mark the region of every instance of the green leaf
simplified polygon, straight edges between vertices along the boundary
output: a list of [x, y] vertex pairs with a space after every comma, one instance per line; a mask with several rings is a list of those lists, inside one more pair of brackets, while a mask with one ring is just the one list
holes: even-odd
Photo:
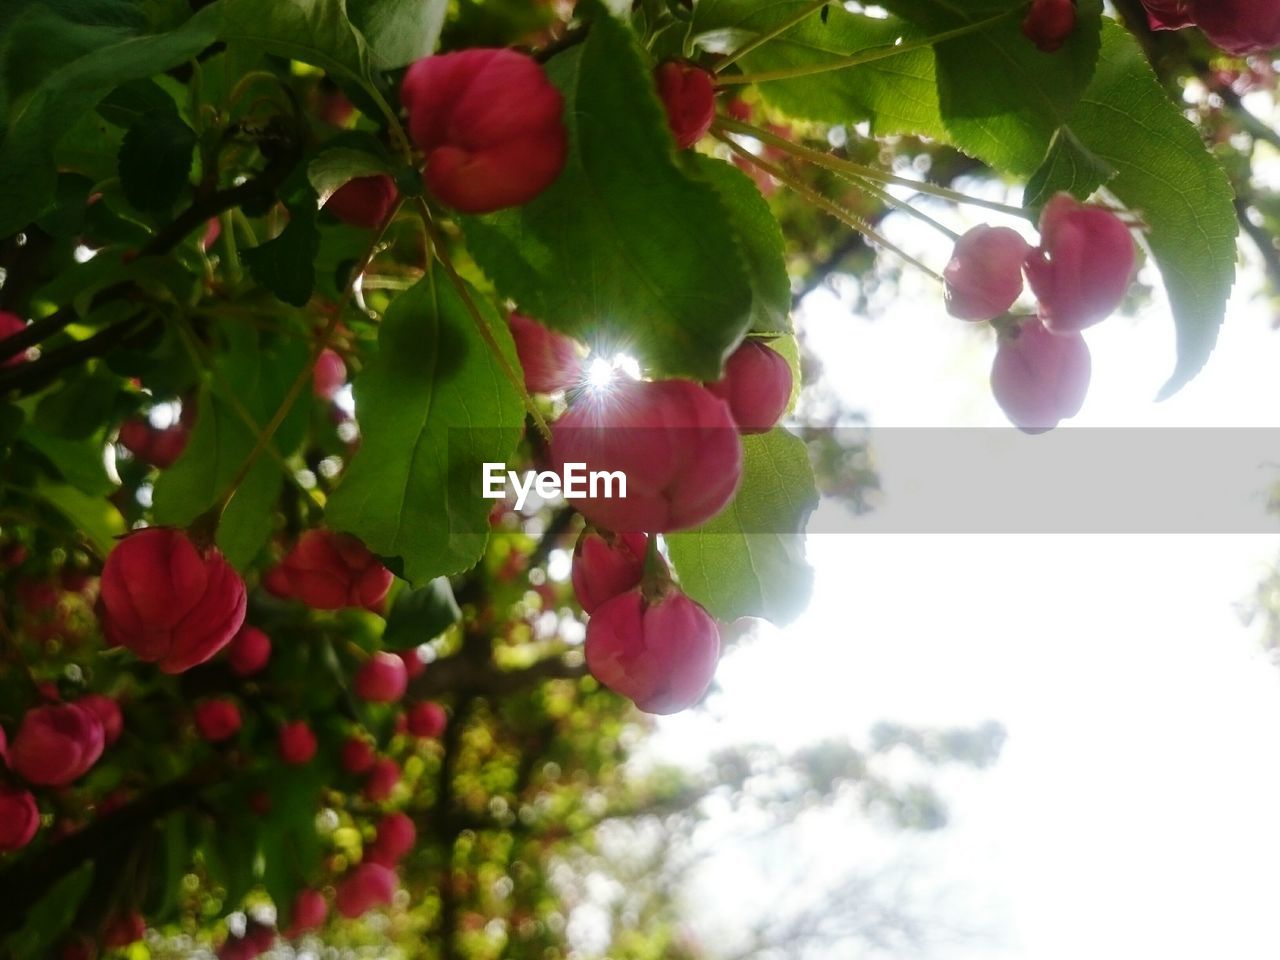
[[394, 174], [395, 170], [384, 157], [376, 153], [351, 147], [338, 146], [323, 149], [307, 167], [308, 179], [318, 198], [319, 205], [323, 205], [339, 188], [350, 180], [382, 174]]
[[1024, 191], [1023, 207], [1037, 214], [1056, 193], [1065, 191], [1083, 201], [1115, 176], [1117, 171], [1082, 144], [1070, 128], [1064, 127], [1055, 136], [1046, 159], [1028, 182]]
[[308, 189], [302, 199], [288, 203], [290, 217], [288, 223], [278, 236], [255, 247], [243, 251], [242, 257], [255, 281], [265, 287], [281, 300], [295, 307], [305, 306], [311, 297], [316, 281], [315, 263], [320, 247], [320, 234], [317, 224], [316, 196]]
[[162, 72], [192, 58], [216, 40], [220, 8], [215, 5], [202, 9], [176, 30], [155, 36], [134, 37], [88, 52], [45, 77], [36, 91], [9, 114], [9, 130], [0, 148], [0, 237], [17, 231], [41, 214], [53, 196], [58, 174], [51, 160], [52, 152], [62, 134], [118, 84]]
[[438, 577], [421, 588], [401, 590], [396, 596], [388, 616], [382, 640], [383, 647], [390, 650], [403, 650], [419, 646], [442, 634], [448, 627], [460, 620], [461, 613], [447, 577]]
[[101, 495], [89, 495], [71, 485], [42, 480], [36, 485], [35, 493], [69, 520], [73, 527], [87, 538], [104, 558], [110, 552], [116, 539], [127, 532], [126, 523], [115, 505]]
[[222, 24], [219, 34], [223, 40], [248, 43], [274, 54], [316, 66], [327, 71], [368, 86], [370, 77], [368, 52], [364, 40], [349, 19], [345, 0], [272, 0], [268, 4], [258, 0], [221, 0]]
[[361, 30], [368, 44], [374, 65], [384, 71], [405, 66], [434, 52], [438, 43], [448, 7], [447, 0], [347, 0], [351, 21]]
[[527, 314], [552, 327], [585, 340], [591, 336], [635, 354], [657, 375], [715, 379], [728, 352], [736, 345], [750, 323], [751, 291], [725, 208], [713, 187], [683, 172], [672, 153], [670, 136], [649, 72], [625, 27], [604, 15], [594, 21], [586, 42], [552, 59], [547, 72], [565, 96], [570, 148], [567, 164], [556, 183], [527, 205], [482, 217], [462, 218], [470, 251], [487, 276]]
[[70, 439], [44, 432], [31, 423], [22, 430], [21, 438], [49, 460], [63, 480], [89, 496], [106, 496], [114, 490], [115, 486], [107, 476], [103, 460], [104, 442], [101, 433], [89, 437]]
[[[490, 350], [439, 265], [393, 301], [380, 326], [378, 352], [354, 383], [362, 444], [327, 507], [329, 526], [358, 535], [376, 554], [400, 560], [402, 575], [415, 585], [467, 569], [479, 559], [486, 543], [490, 505], [480, 489], [483, 462], [506, 462], [518, 442], [523, 424], [521, 397]], [[518, 369], [509, 332], [493, 310], [472, 291], [490, 331], [513, 369]]]
[[682, 588], [720, 620], [730, 620], [745, 616], [762, 617], [780, 625], [794, 620], [805, 608], [812, 588], [812, 573], [804, 558], [804, 526], [818, 499], [813, 474], [803, 442], [779, 427], [769, 433], [743, 437], [744, 462], [742, 480], [734, 501], [717, 517], [695, 530], [667, 535], [665, 539]]
[[[939, 106], [933, 51], [925, 47], [861, 65], [757, 85], [766, 100], [794, 118], [849, 125], [869, 119], [874, 135], [905, 133], [946, 139]], [[816, 12], [738, 62], [746, 74], [816, 65], [863, 51], [891, 46], [900, 38], [913, 38], [921, 32], [900, 18], [873, 18], [848, 12], [833, 3], [824, 19]], [[713, 52], [726, 53], [786, 20], [810, 3], [806, 0], [787, 0], [763, 5], [755, 0], [702, 0], [695, 8], [692, 31], [696, 43]]]
[[287, 776], [273, 778], [269, 787], [272, 805], [264, 818], [259, 840], [263, 868], [262, 883], [277, 908], [278, 920], [282, 927], [288, 924], [294, 898], [318, 867], [321, 854], [321, 845], [315, 824], [322, 791], [333, 775], [321, 756], [303, 768], [291, 768]]
[[123, 191], [130, 204], [141, 211], [164, 211], [173, 206], [188, 185], [197, 139], [196, 134], [181, 118], [171, 100], [168, 109], [153, 112], [135, 121], [129, 128], [124, 138], [119, 155], [119, 173]]
[[[1121, 27], [1108, 22], [1103, 34], [1103, 47], [1097, 74], [1068, 123], [1070, 131], [1098, 162], [1117, 171], [1106, 189], [1141, 217], [1147, 226], [1146, 241], [1160, 268], [1171, 304], [1177, 329], [1178, 355], [1177, 367], [1161, 393], [1162, 400], [1176, 392], [1199, 372], [1212, 353], [1235, 278], [1237, 222], [1229, 179], [1178, 106], [1168, 99], [1135, 40]], [[1048, 183], [1045, 190], [1067, 185]]]
[[786, 268], [783, 234], [780, 227], [754, 181], [732, 164], [694, 153], [689, 159], [698, 175], [713, 186], [720, 195], [729, 214], [746, 264], [752, 292], [751, 332], [782, 333], [790, 330], [791, 287]]
[[21, 928], [5, 942], [5, 949], [0, 953], [17, 958], [53, 957], [57, 941], [70, 927], [89, 889], [94, 873], [95, 863], [87, 859], [56, 882], [28, 913]]

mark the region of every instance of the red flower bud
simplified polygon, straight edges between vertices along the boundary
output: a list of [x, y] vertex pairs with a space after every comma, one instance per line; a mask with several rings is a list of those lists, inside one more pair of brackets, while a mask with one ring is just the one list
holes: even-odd
[[410, 650], [400, 651], [396, 653], [404, 662], [407, 674], [410, 680], [422, 675], [426, 669], [426, 665], [415, 648]]
[[296, 598], [314, 609], [334, 610], [349, 606], [371, 607], [382, 601], [391, 585], [392, 575], [356, 537], [324, 530], [310, 530], [304, 533], [286, 557], [264, 578], [263, 585], [270, 593], [283, 598]]
[[360, 774], [370, 770], [375, 761], [376, 757], [373, 747], [368, 741], [360, 737], [353, 736], [346, 739], [342, 744], [340, 758], [343, 769], [352, 774]]
[[575, 595], [584, 612], [590, 614], [603, 603], [638, 586], [642, 579], [649, 538], [645, 533], [629, 533], [614, 535], [591, 528], [586, 528], [575, 545], [572, 569], [572, 583]]
[[146, 419], [134, 418], [123, 423], [119, 429], [118, 440], [139, 461], [160, 469], [166, 469], [179, 459], [189, 441], [189, 428], [182, 422], [163, 430], [155, 429]]
[[1103, 320], [1119, 306], [1132, 278], [1135, 260], [1135, 246], [1128, 229], [1113, 213], [1101, 207], [1082, 205], [1067, 193], [1056, 195], [1045, 207], [1040, 220], [1041, 247], [1031, 252], [1025, 263], [1025, 269], [1033, 290], [1040, 302], [1040, 317], [1049, 331], [1060, 334], [1076, 332]]
[[1076, 24], [1076, 13], [1075, 0], [1034, 0], [1027, 16], [1022, 23], [1022, 31], [1042, 52], [1049, 53], [1057, 51], [1074, 32]]
[[634, 701], [639, 708], [647, 713], [670, 714], [689, 708], [703, 696], [714, 674], [720, 651], [719, 629], [703, 608], [673, 587], [663, 598], [650, 603], [638, 589], [614, 598], [599, 607], [588, 622], [585, 647], [588, 669], [602, 684]]
[[984, 321], [998, 317], [1010, 309], [1023, 290], [1023, 265], [1032, 248], [1021, 235], [1009, 228], [982, 225], [970, 230], [956, 243], [952, 257], [944, 271], [946, 307], [951, 315], [963, 320]]
[[1087, 392], [1091, 374], [1091, 358], [1086, 344], [1079, 334], [1055, 336], [1034, 320], [1021, 326], [1015, 339], [1001, 339], [991, 374], [991, 384], [996, 400], [1010, 420], [1025, 433], [1040, 433], [1056, 427], [1060, 420], [1075, 416], [1081, 409]]
[[0, 853], [15, 851], [25, 846], [33, 839], [40, 825], [40, 815], [34, 798], [31, 793], [25, 790], [0, 786]]
[[339, 912], [348, 919], [356, 919], [377, 905], [389, 905], [394, 897], [397, 882], [395, 873], [384, 865], [366, 862], [359, 865], [337, 885], [335, 904]]
[[240, 712], [236, 703], [229, 699], [215, 699], [197, 704], [194, 710], [194, 718], [197, 730], [202, 739], [212, 744], [229, 739], [239, 732], [242, 721]]
[[245, 587], [242, 580], [214, 547], [202, 553], [182, 533], [167, 528], [150, 528], [133, 533], [118, 543], [107, 559], [101, 579], [101, 616], [104, 633], [110, 645], [127, 647], [144, 661], [156, 662], [164, 673], [179, 673], [210, 659], [231, 640], [243, 623], [246, 607]]
[[365, 858], [367, 862], [378, 863], [391, 868], [412, 850], [417, 838], [416, 829], [412, 820], [402, 812], [396, 812], [384, 816], [377, 825], [376, 839], [367, 852]]
[[377, 175], [356, 178], [346, 182], [333, 193], [322, 207], [344, 223], [361, 228], [372, 229], [381, 225], [390, 213], [399, 195], [394, 182], [389, 175]]
[[137, 911], [118, 915], [109, 921], [104, 930], [102, 937], [102, 943], [105, 948], [112, 949], [124, 947], [141, 940], [145, 934], [146, 926], [145, 920]]
[[426, 739], [435, 739], [442, 735], [447, 725], [447, 715], [444, 709], [440, 704], [428, 701], [415, 704], [407, 710], [406, 721], [407, 729], [415, 737]]
[[313, 395], [320, 399], [330, 401], [347, 381], [347, 371], [345, 363], [340, 355], [330, 348], [325, 348], [319, 354], [313, 368]]
[[565, 463], [584, 463], [586, 471], [620, 471], [626, 476], [626, 498], [619, 497], [616, 483], [613, 498], [598, 496], [574, 501], [580, 512], [593, 524], [618, 532], [666, 532], [694, 527], [719, 513], [733, 497], [741, 474], [742, 448], [728, 405], [701, 386], [684, 380], [654, 382], [622, 381], [603, 393], [586, 392], [554, 425], [550, 454], [555, 470], [563, 474]]
[[294, 938], [306, 931], [322, 927], [327, 917], [328, 907], [324, 897], [318, 890], [303, 890], [298, 893], [293, 904], [292, 921], [285, 935], [290, 938]]
[[532, 393], [550, 393], [574, 386], [580, 380], [582, 363], [575, 340], [550, 330], [533, 320], [514, 312], [509, 315], [509, 325], [523, 372], [526, 388]]
[[77, 704], [88, 709], [98, 718], [103, 728], [104, 734], [104, 746], [111, 746], [117, 741], [123, 731], [123, 719], [119, 704], [115, 699], [99, 694], [89, 694], [77, 700]]
[[655, 72], [658, 93], [666, 112], [668, 123], [679, 149], [690, 148], [707, 133], [714, 119], [715, 80], [708, 71], [687, 62], [668, 61], [659, 65]]
[[[22, 331], [27, 327], [26, 321], [14, 314], [6, 311], [0, 311], [0, 342]], [[21, 351], [2, 362], [0, 366], [12, 366], [24, 362], [27, 358], [27, 351]]]
[[259, 672], [267, 665], [271, 654], [271, 642], [264, 632], [257, 628], [245, 625], [234, 637], [228, 647], [228, 659], [231, 669], [237, 676], [246, 677]]
[[278, 743], [280, 756], [285, 763], [291, 765], [305, 765], [313, 759], [317, 750], [317, 740], [306, 721], [295, 721], [284, 725], [280, 730]]
[[72, 783], [90, 769], [102, 754], [105, 744], [105, 734], [102, 723], [93, 711], [79, 703], [52, 705], [34, 708], [27, 711], [9, 749], [9, 764], [13, 770], [30, 783], [46, 786], [62, 786]]
[[391, 795], [399, 782], [401, 774], [400, 767], [392, 760], [384, 758], [375, 761], [371, 767], [363, 791], [365, 797], [372, 802], [381, 802], [387, 800]]
[[363, 699], [371, 702], [388, 703], [399, 700], [407, 690], [408, 678], [403, 660], [394, 654], [385, 652], [376, 652], [361, 667], [356, 676], [354, 685], [356, 694]]
[[511, 50], [476, 48], [428, 57], [413, 64], [404, 76], [401, 100], [408, 112], [411, 138], [426, 155], [425, 183], [434, 198], [465, 213], [484, 213], [529, 202], [556, 180], [565, 162], [568, 141], [562, 119], [563, 99], [534, 59]]
[[1153, 29], [1178, 29], [1192, 25], [1198, 26], [1215, 45], [1238, 56], [1264, 52], [1280, 47], [1280, 7], [1272, 0], [1143, 0]]
[[720, 380], [706, 384], [706, 388], [729, 405], [731, 414], [741, 433], [752, 434], [768, 432], [778, 421], [786, 410], [793, 384], [792, 372], [785, 358], [760, 341], [748, 339], [742, 343], [726, 361], [724, 375]]

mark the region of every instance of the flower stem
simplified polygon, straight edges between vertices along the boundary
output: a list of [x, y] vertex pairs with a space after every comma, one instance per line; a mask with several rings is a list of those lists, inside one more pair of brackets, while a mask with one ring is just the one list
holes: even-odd
[[791, 17], [742, 45], [717, 64], [712, 72], [718, 74], [741, 58], [781, 35], [806, 18], [828, 4], [831, 0], [815, 0]]

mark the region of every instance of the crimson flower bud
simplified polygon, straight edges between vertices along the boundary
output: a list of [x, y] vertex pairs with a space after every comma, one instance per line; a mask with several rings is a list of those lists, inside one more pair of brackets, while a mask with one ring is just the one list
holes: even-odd
[[1015, 338], [1000, 340], [991, 376], [991, 384], [995, 398], [1012, 423], [1026, 433], [1041, 433], [1056, 427], [1061, 420], [1075, 416], [1081, 409], [1087, 392], [1091, 375], [1091, 357], [1082, 336], [1078, 334], [1060, 336], [1052, 334], [1035, 320], [1021, 326]]
[[365, 861], [392, 867], [412, 850], [417, 838], [416, 829], [412, 820], [402, 812], [395, 812], [385, 816], [379, 821], [375, 840], [366, 854]]
[[670, 588], [666, 595], [654, 601], [647, 600], [638, 589], [613, 598], [598, 608], [588, 621], [585, 645], [586, 661], [591, 674], [604, 685], [634, 701], [639, 708], [647, 713], [670, 714], [689, 708], [701, 698], [711, 682], [719, 656], [720, 640], [717, 625], [701, 606], [676, 589]]
[[348, 919], [356, 919], [377, 905], [389, 905], [394, 897], [397, 882], [395, 873], [385, 865], [367, 862], [359, 865], [337, 885], [335, 904], [339, 912]]
[[375, 761], [372, 765], [366, 780], [363, 793], [366, 798], [372, 802], [383, 802], [389, 798], [398, 784], [401, 776], [401, 769], [392, 759], [383, 758]]
[[194, 718], [197, 730], [202, 739], [212, 744], [229, 739], [239, 732], [242, 721], [240, 712], [236, 703], [229, 699], [214, 699], [197, 704], [194, 710]]
[[399, 700], [407, 690], [408, 678], [403, 660], [394, 654], [385, 652], [376, 652], [360, 667], [355, 679], [355, 690], [358, 696], [365, 700], [372, 702], [387, 703]]
[[731, 414], [741, 434], [755, 434], [769, 432], [786, 410], [793, 384], [792, 372], [785, 358], [768, 346], [757, 340], [748, 339], [742, 343], [726, 361], [724, 375], [720, 380], [706, 384], [706, 388], [729, 405]]
[[119, 704], [115, 699], [99, 694], [89, 694], [76, 701], [79, 705], [88, 709], [97, 717], [103, 727], [104, 735], [104, 746], [111, 746], [117, 741], [123, 731], [123, 719]]
[[137, 460], [160, 469], [166, 469], [178, 460], [184, 451], [189, 439], [189, 428], [181, 422], [163, 430], [155, 429], [146, 419], [136, 418], [124, 422], [119, 429], [118, 440]]
[[533, 320], [515, 312], [509, 315], [508, 321], [524, 376], [526, 388], [532, 393], [550, 393], [574, 386], [580, 380], [582, 363], [575, 340], [551, 330]]
[[565, 463], [585, 464], [586, 471], [622, 472], [626, 478], [626, 497], [600, 495], [576, 500], [575, 505], [591, 523], [617, 532], [667, 532], [697, 526], [719, 513], [734, 496], [741, 473], [743, 449], [728, 405], [703, 387], [687, 381], [674, 380], [657, 382], [623, 381], [603, 393], [586, 392], [555, 424], [549, 453], [555, 469], [563, 475]]
[[1143, 0], [1153, 29], [1178, 29], [1193, 25], [1198, 26], [1216, 46], [1238, 56], [1265, 52], [1280, 46], [1280, 7], [1272, 0]]
[[1077, 332], [1106, 318], [1120, 305], [1134, 272], [1135, 245], [1127, 227], [1113, 213], [1101, 207], [1081, 204], [1068, 194], [1057, 194], [1045, 207], [1040, 220], [1041, 247], [1031, 252], [1025, 263], [1026, 274], [1040, 303], [1040, 318], [1051, 332], [1059, 334]]
[[563, 100], [538, 63], [529, 56], [507, 49], [475, 48], [432, 56], [416, 62], [406, 71], [400, 95], [408, 114], [411, 139], [426, 155], [425, 183], [429, 192], [438, 200], [465, 213], [483, 213], [527, 203], [552, 184], [564, 166], [568, 142], [562, 119]]
[[245, 583], [214, 547], [201, 553], [182, 532], [164, 528], [150, 528], [133, 533], [118, 543], [107, 559], [101, 578], [101, 616], [104, 633], [110, 645], [127, 647], [142, 660], [156, 663], [164, 673], [179, 673], [210, 659], [231, 640], [243, 623], [246, 607]]
[[382, 601], [391, 585], [392, 575], [356, 537], [319, 529], [306, 531], [287, 555], [264, 579], [263, 586], [277, 597], [297, 599], [315, 609], [334, 610], [349, 606], [372, 607]]
[[119, 914], [109, 921], [103, 931], [102, 940], [103, 946], [109, 949], [125, 947], [142, 939], [145, 933], [146, 925], [144, 918], [137, 911], [125, 914]]
[[572, 583], [575, 595], [584, 612], [590, 614], [604, 602], [639, 586], [642, 579], [649, 538], [645, 533], [628, 533], [614, 535], [588, 527], [579, 538], [575, 547], [572, 568]]
[[1022, 23], [1022, 31], [1042, 52], [1049, 53], [1057, 51], [1074, 32], [1076, 24], [1076, 13], [1075, 0], [1034, 0], [1027, 16]]
[[305, 720], [286, 723], [280, 730], [278, 743], [280, 756], [285, 763], [291, 765], [305, 765], [313, 759], [317, 750], [317, 739]]
[[269, 661], [272, 649], [270, 640], [262, 630], [246, 625], [234, 637], [228, 647], [228, 661], [233, 672], [238, 676], [244, 677], [252, 675], [262, 670]]
[[314, 396], [325, 401], [330, 401], [338, 391], [347, 381], [347, 368], [342, 358], [336, 351], [325, 347], [318, 356], [314, 365], [312, 383]]
[[667, 61], [658, 66], [655, 72], [658, 93], [666, 112], [668, 123], [679, 149], [690, 148], [708, 132], [714, 119], [715, 80], [708, 71], [687, 62]]
[[[27, 324], [22, 318], [10, 312], [0, 310], [0, 342], [26, 329]], [[24, 362], [27, 358], [27, 351], [20, 351], [2, 362], [0, 366], [12, 366]]]
[[40, 825], [40, 815], [33, 795], [25, 790], [0, 786], [0, 853], [14, 851], [26, 846], [34, 837]]
[[306, 931], [322, 927], [327, 917], [328, 907], [324, 897], [318, 890], [301, 890], [294, 899], [291, 923], [286, 933], [286, 937], [293, 938]]
[[352, 179], [337, 189], [322, 207], [344, 223], [361, 228], [372, 229], [381, 225], [390, 213], [399, 195], [393, 179], [385, 174]]
[[96, 943], [85, 936], [81, 935], [65, 943], [59, 954], [59, 960], [97, 960], [97, 948]]
[[102, 754], [105, 744], [105, 734], [102, 722], [91, 709], [79, 703], [39, 706], [27, 711], [9, 749], [9, 766], [29, 783], [45, 786], [62, 786], [72, 783], [90, 769]]
[[426, 664], [418, 653], [416, 649], [409, 649], [411, 650], [400, 651], [396, 654], [404, 661], [407, 675], [410, 680], [422, 675], [426, 669]]
[[360, 737], [354, 736], [348, 738], [343, 742], [340, 753], [341, 764], [344, 770], [352, 774], [359, 774], [364, 773], [371, 769], [376, 759], [376, 755], [372, 745], [366, 740]]
[[1010, 309], [1023, 291], [1023, 265], [1032, 248], [1021, 235], [1009, 228], [983, 225], [971, 229], [957, 241], [951, 259], [944, 271], [946, 307], [951, 315], [963, 320], [982, 321], [994, 319]]
[[407, 710], [406, 721], [407, 729], [413, 736], [424, 739], [435, 739], [442, 735], [447, 725], [447, 715], [444, 709], [440, 704], [428, 701], [415, 704]]

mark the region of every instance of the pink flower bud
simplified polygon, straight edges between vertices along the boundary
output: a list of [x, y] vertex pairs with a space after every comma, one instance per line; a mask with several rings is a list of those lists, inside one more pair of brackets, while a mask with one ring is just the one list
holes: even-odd
[[303, 721], [296, 721], [285, 724], [280, 730], [278, 743], [280, 756], [285, 763], [291, 765], [305, 765], [313, 759], [317, 750], [317, 740], [309, 725]]
[[196, 727], [201, 738], [210, 743], [222, 742], [234, 736], [240, 730], [242, 721], [240, 712], [236, 703], [229, 699], [216, 699], [198, 703], [194, 709], [194, 718]]
[[371, 702], [388, 703], [399, 700], [407, 690], [408, 678], [403, 660], [394, 654], [385, 652], [376, 652], [361, 667], [356, 676], [354, 685], [356, 694], [363, 699]]
[[658, 93], [666, 112], [668, 123], [679, 149], [690, 148], [707, 133], [714, 119], [714, 102], [715, 92], [714, 79], [708, 71], [687, 62], [667, 61], [658, 66], [655, 72]]
[[1240, 56], [1264, 52], [1280, 47], [1280, 7], [1272, 0], [1143, 0], [1153, 29], [1178, 29], [1192, 25], [1198, 26], [1214, 44], [1230, 53]]
[[[0, 310], [0, 342], [26, 329], [27, 323], [20, 317], [10, 312]], [[2, 362], [0, 366], [12, 366], [24, 362], [27, 358], [27, 351], [20, 351]]]
[[123, 729], [123, 719], [119, 704], [115, 699], [99, 694], [88, 694], [77, 701], [78, 705], [89, 709], [98, 719], [102, 725], [104, 733], [104, 746], [112, 746], [119, 738]]
[[362, 774], [371, 769], [374, 764], [376, 756], [373, 746], [366, 740], [360, 737], [353, 736], [348, 738], [342, 743], [340, 758], [343, 769], [347, 772], [353, 774]]
[[214, 547], [201, 553], [182, 532], [164, 528], [150, 528], [133, 533], [118, 543], [107, 559], [101, 579], [101, 617], [104, 634], [111, 645], [127, 647], [142, 660], [156, 663], [164, 673], [179, 673], [210, 659], [231, 640], [243, 623], [246, 607], [245, 583]]
[[324, 348], [317, 357], [313, 370], [313, 378], [312, 383], [314, 396], [329, 402], [347, 381], [347, 369], [342, 357], [335, 351], [329, 348]]
[[392, 760], [383, 758], [375, 761], [371, 767], [364, 786], [364, 796], [372, 802], [383, 802], [391, 796], [400, 779], [401, 773], [400, 767]]
[[270, 640], [262, 630], [246, 625], [234, 637], [228, 647], [228, 661], [232, 670], [237, 676], [246, 677], [259, 672], [266, 666], [270, 658], [272, 649]]
[[14, 851], [26, 846], [34, 837], [40, 825], [40, 815], [33, 795], [25, 790], [0, 786], [0, 853]]
[[396, 653], [404, 662], [407, 674], [410, 680], [422, 675], [426, 669], [426, 663], [424, 662], [416, 649], [409, 649], [411, 650], [400, 651]]
[[533, 320], [514, 312], [509, 315], [508, 321], [524, 376], [526, 388], [532, 393], [550, 393], [575, 386], [580, 379], [582, 363], [575, 340], [550, 330]]
[[1021, 326], [1015, 338], [1000, 340], [991, 376], [991, 383], [995, 398], [1012, 423], [1027, 433], [1040, 433], [1056, 427], [1061, 420], [1075, 416], [1081, 409], [1088, 389], [1091, 373], [1091, 358], [1086, 344], [1079, 334], [1060, 336], [1052, 334], [1034, 320]]
[[768, 346], [757, 340], [748, 339], [744, 341], [726, 361], [724, 375], [720, 380], [706, 384], [706, 388], [729, 405], [732, 417], [743, 435], [769, 432], [786, 410], [793, 384], [792, 372], [785, 358]]
[[389, 175], [376, 175], [352, 179], [337, 189], [325, 203], [323, 208], [345, 223], [356, 227], [372, 229], [381, 225], [390, 213], [399, 195], [394, 182]]
[[719, 629], [702, 607], [674, 588], [659, 600], [650, 603], [637, 589], [614, 598], [599, 607], [588, 622], [585, 648], [587, 664], [593, 676], [604, 685], [634, 701], [639, 708], [647, 713], [670, 714], [689, 708], [703, 696], [713, 677], [720, 652]]
[[435, 739], [442, 735], [447, 725], [447, 715], [445, 710], [440, 704], [428, 701], [415, 704], [406, 712], [406, 725], [408, 730], [413, 736], [424, 739]]
[[584, 612], [590, 614], [606, 601], [637, 587], [642, 579], [649, 538], [645, 533], [629, 533], [614, 535], [591, 528], [586, 528], [575, 545], [572, 569], [572, 583], [576, 597]]
[[1049, 53], [1057, 51], [1074, 32], [1076, 24], [1076, 13], [1075, 0], [1034, 0], [1027, 16], [1022, 23], [1022, 31], [1042, 52]]
[[389, 905], [392, 901], [397, 885], [396, 874], [384, 865], [366, 862], [359, 865], [337, 885], [335, 904], [339, 912], [348, 919], [356, 919], [377, 905]]
[[697, 526], [719, 513], [732, 498], [740, 478], [742, 462], [741, 442], [728, 405], [703, 387], [687, 381], [674, 380], [657, 382], [622, 381], [603, 393], [586, 392], [554, 425], [550, 453], [555, 469], [563, 475], [565, 463], [583, 463], [587, 472], [622, 472], [626, 478], [626, 498], [619, 497], [616, 484], [613, 497], [598, 496], [575, 500], [576, 507], [593, 524], [618, 532], [667, 532]]
[[27, 711], [9, 749], [9, 766], [20, 776], [31, 783], [46, 786], [62, 786], [72, 783], [90, 769], [102, 754], [105, 744], [105, 734], [102, 723], [92, 710], [78, 703], [37, 707]]
[[1041, 247], [1031, 252], [1025, 263], [1026, 274], [1040, 303], [1040, 318], [1050, 331], [1059, 334], [1077, 332], [1106, 318], [1120, 305], [1134, 272], [1135, 245], [1127, 227], [1110, 210], [1081, 204], [1067, 193], [1055, 195], [1045, 207], [1040, 220]]
[[512, 50], [475, 48], [432, 56], [416, 62], [406, 71], [400, 95], [408, 114], [410, 134], [416, 146], [426, 154], [425, 180], [428, 191], [439, 201], [467, 213], [482, 213], [527, 203], [553, 183], [564, 165], [568, 141], [562, 119], [563, 99], [536, 60]]
[[138, 912], [134, 911], [126, 914], [120, 914], [111, 919], [104, 928], [102, 939], [102, 944], [105, 948], [114, 949], [128, 946], [142, 939], [145, 933], [146, 925], [144, 918]]
[[395, 812], [385, 816], [379, 821], [375, 840], [364, 857], [367, 862], [378, 863], [391, 868], [413, 849], [417, 836], [416, 829], [412, 820], [402, 812]]
[[304, 932], [322, 927], [327, 919], [328, 907], [324, 897], [318, 890], [303, 890], [298, 893], [293, 904], [292, 921], [285, 935], [290, 938], [295, 938]]
[[285, 558], [264, 578], [263, 586], [277, 597], [297, 599], [315, 609], [334, 610], [349, 606], [370, 607], [380, 603], [390, 587], [392, 575], [358, 539], [352, 536], [318, 529], [306, 531]]
[[1009, 310], [1023, 290], [1023, 264], [1032, 247], [1017, 232], [1009, 228], [982, 225], [969, 230], [956, 244], [952, 257], [944, 271], [946, 306], [951, 315], [963, 320], [982, 321], [994, 319]]

